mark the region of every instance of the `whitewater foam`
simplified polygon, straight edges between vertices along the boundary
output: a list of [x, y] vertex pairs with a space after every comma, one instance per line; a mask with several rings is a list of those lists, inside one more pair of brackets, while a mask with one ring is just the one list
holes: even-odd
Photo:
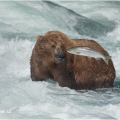
[[[37, 1], [31, 2], [12, 2], [0, 2], [0, 26], [2, 26], [0, 29], [0, 93], [0, 110], [11, 110], [11, 113], [0, 113], [0, 118], [2, 119], [6, 118], [17, 119], [56, 119], [93, 119], [97, 120], [104, 119], [120, 119], [119, 111], [120, 111], [120, 67], [119, 60], [120, 62], [119, 53], [120, 55], [119, 40], [120, 36], [119, 29], [120, 31], [119, 14], [117, 17], [116, 13], [119, 13], [119, 7], [115, 1], [116, 5], [109, 2], [91, 2], [91, 4], [87, 2], [74, 2], [74, 4], [69, 2], [68, 3], [64, 1], [61, 6], [57, 6], [56, 12], [49, 6], [51, 5], [55, 8], [54, 4], [47, 2], [41, 2]], [[83, 90], [76, 91], [68, 88], [64, 88], [60, 87], [57, 83], [50, 80], [45, 81], [41, 82], [33, 82], [30, 78], [30, 65], [29, 63], [31, 54], [36, 40], [35, 36], [39, 34], [42, 35], [49, 30], [54, 30], [52, 29], [61, 31], [73, 38], [90, 38], [95, 40], [103, 46], [109, 53], [112, 57], [113, 62], [115, 66], [116, 72], [115, 87], [111, 88], [107, 88], [87, 91]], [[65, 23], [64, 21], [68, 22], [70, 18], [65, 16], [74, 16], [73, 21], [77, 22], [76, 21], [76, 13], [90, 17], [90, 19], [83, 19], [85, 20], [91, 21], [92, 17], [96, 20], [98, 20], [97, 23], [102, 21], [104, 25], [105, 24], [115, 23], [116, 27], [112, 32], [108, 31], [105, 35], [101, 34], [98, 38], [91, 38], [90, 34], [80, 34], [73, 28], [74, 24], [70, 25]], [[88, 23], [89, 31], [93, 30]], [[58, 15], [62, 12], [62, 18]], [[111, 14], [106, 11], [110, 9]], [[64, 2], [66, 3], [64, 7], [62, 7]], [[101, 12], [101, 4], [103, 7]], [[72, 9], [76, 12], [71, 12]], [[75, 23], [80, 27], [80, 24]], [[85, 29], [81, 29], [82, 32]], [[99, 26], [101, 30], [102, 27]], [[57, 20], [57, 23], [54, 22]], [[94, 24], [94, 21], [91, 22]], [[106, 9], [103, 8], [106, 7]]]

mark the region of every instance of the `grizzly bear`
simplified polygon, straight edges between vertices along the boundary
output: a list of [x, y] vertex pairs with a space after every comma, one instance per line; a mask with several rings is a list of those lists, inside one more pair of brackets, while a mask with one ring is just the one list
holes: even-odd
[[75, 39], [71, 40], [67, 35], [61, 32], [57, 31], [49, 31], [43, 36], [38, 35], [36, 43], [33, 49], [31, 58], [30, 62], [31, 68], [31, 79], [34, 81], [42, 81], [48, 79], [52, 79], [58, 82], [61, 87], [69, 87], [69, 88], [78, 90], [79, 89], [92, 89], [109, 87], [113, 87], [113, 85], [115, 77], [115, 71], [113, 63], [111, 59], [109, 61], [107, 65], [104, 60], [102, 58], [98, 60], [94, 58], [89, 58], [85, 56], [76, 55], [68, 53], [67, 50], [72, 47], [75, 46], [87, 46], [89, 45], [94, 49], [102, 53], [103, 55], [108, 56], [108, 52], [103, 49], [98, 43], [93, 40], [81, 39]]

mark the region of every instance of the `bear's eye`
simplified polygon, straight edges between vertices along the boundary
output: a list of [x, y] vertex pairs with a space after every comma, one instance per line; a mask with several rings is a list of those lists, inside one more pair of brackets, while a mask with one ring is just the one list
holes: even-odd
[[62, 44], [61, 48], [63, 49], [64, 47]]
[[52, 45], [51, 48], [55, 49], [55, 45]]

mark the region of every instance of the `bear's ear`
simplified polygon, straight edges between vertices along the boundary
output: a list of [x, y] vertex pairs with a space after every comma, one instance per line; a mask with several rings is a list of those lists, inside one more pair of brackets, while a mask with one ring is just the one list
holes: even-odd
[[37, 41], [40, 40], [38, 41], [42, 40], [43, 36], [39, 35], [36, 36]]

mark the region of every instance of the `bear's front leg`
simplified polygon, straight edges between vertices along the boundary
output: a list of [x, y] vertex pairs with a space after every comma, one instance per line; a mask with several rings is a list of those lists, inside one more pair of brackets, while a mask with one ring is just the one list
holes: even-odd
[[31, 77], [32, 81], [44, 81], [45, 79], [37, 76], [34, 70], [34, 69], [31, 68]]
[[61, 87], [67, 87], [71, 88], [71, 81], [69, 77], [67, 75], [65, 71], [65, 70], [58, 69], [54, 69], [53, 71], [52, 69], [52, 74], [54, 78], [54, 80], [58, 82]]

